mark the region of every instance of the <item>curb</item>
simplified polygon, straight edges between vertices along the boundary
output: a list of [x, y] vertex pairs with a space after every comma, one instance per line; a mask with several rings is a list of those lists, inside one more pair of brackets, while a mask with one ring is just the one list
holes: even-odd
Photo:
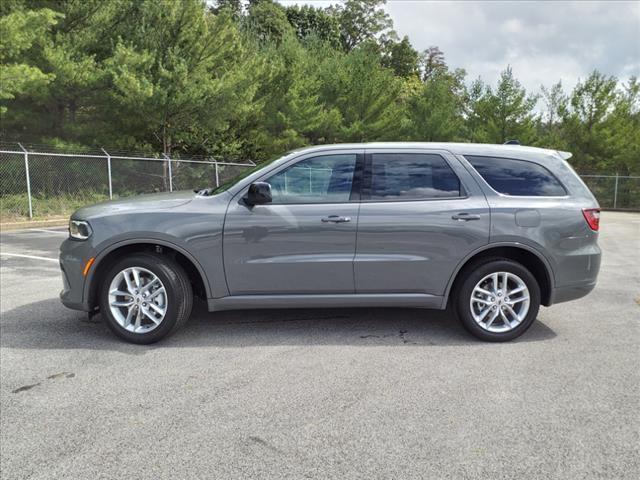
[[25, 229], [46, 227], [65, 226], [68, 224], [68, 216], [63, 218], [59, 218], [47, 220], [36, 220], [26, 221], [12, 222], [0, 223], [0, 231], [5, 231]]

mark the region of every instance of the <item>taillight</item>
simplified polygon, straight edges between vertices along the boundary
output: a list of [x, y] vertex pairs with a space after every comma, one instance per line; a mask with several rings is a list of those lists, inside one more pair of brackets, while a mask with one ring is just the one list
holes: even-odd
[[595, 231], [599, 230], [600, 213], [600, 209], [594, 208], [596, 209], [583, 209], [582, 211], [586, 221], [591, 229]]

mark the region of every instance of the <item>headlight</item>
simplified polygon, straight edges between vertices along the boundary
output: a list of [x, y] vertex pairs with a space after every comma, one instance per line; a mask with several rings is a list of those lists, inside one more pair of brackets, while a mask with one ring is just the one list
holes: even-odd
[[69, 233], [70, 237], [76, 239], [80, 240], [84, 240], [88, 238], [92, 234], [92, 230], [88, 222], [79, 220], [70, 220], [69, 225]]

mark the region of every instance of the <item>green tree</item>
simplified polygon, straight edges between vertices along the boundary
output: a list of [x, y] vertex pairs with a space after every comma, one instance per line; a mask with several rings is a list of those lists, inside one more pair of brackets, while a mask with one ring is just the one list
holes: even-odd
[[[330, 8], [283, 6], [273, 0], [3, 0], [0, 5], [0, 105], [3, 135], [17, 136], [24, 141], [53, 142], [57, 145], [105, 145], [127, 149], [161, 151], [170, 155], [189, 154], [217, 155], [229, 159], [250, 158], [259, 160], [283, 150], [312, 143], [402, 139], [443, 141], [454, 140], [500, 143], [513, 138], [527, 144], [573, 151], [572, 162], [581, 173], [600, 172], [638, 175], [640, 167], [640, 87], [636, 77], [623, 84], [596, 71], [566, 95], [560, 83], [541, 89], [540, 113], [533, 111], [538, 96], [527, 93], [508, 67], [495, 87], [477, 80], [466, 87], [464, 71], [448, 69], [443, 52], [435, 46], [418, 55], [407, 38], [398, 39], [381, 0], [351, 0]], [[52, 186], [58, 172], [50, 171]]]
[[457, 141], [462, 139], [464, 128], [464, 110], [465, 88], [464, 83], [465, 73], [462, 69], [454, 72], [443, 71], [429, 76], [416, 93], [408, 98], [406, 107], [409, 120], [407, 127], [407, 138], [414, 141]]
[[293, 29], [287, 18], [284, 7], [270, 0], [260, 0], [250, 4], [248, 10], [248, 14], [244, 21], [250, 32], [258, 38], [262, 42], [281, 42], [287, 36], [293, 34]]
[[113, 55], [104, 62], [109, 85], [107, 99], [115, 133], [126, 134], [124, 141], [132, 145], [139, 145], [144, 142], [159, 147], [164, 154], [171, 155], [175, 150], [190, 151], [195, 144], [203, 153], [235, 156], [241, 148], [234, 127], [240, 125], [242, 119], [254, 113], [253, 97], [260, 78], [260, 65], [252, 58], [243, 42], [236, 26], [226, 11], [216, 15], [205, 15], [202, 3], [196, 0], [170, 1], [147, 0], [141, 4], [141, 14], [136, 20], [137, 26], [134, 35], [119, 39]]
[[335, 54], [323, 63], [321, 74], [321, 99], [329, 109], [334, 107], [339, 111], [342, 121], [326, 139], [333, 141], [357, 142], [379, 140], [391, 140], [399, 136], [402, 112], [398, 99], [402, 83], [390, 70], [382, 67], [378, 56], [365, 49], [359, 49], [348, 54]]
[[381, 6], [386, 4], [386, 0], [348, 0], [343, 4], [329, 7], [328, 11], [339, 19], [341, 40], [343, 48], [348, 52], [352, 50], [359, 45], [367, 41], [375, 41], [379, 35], [383, 34], [392, 28], [392, 20]]
[[442, 72], [446, 72], [448, 69], [445, 59], [444, 53], [436, 46], [431, 46], [424, 51], [420, 56], [419, 62], [420, 64], [420, 69], [422, 73], [422, 78], [426, 81], [432, 76]]
[[501, 144], [510, 139], [515, 139], [523, 143], [530, 143], [535, 137], [535, 118], [533, 110], [537, 102], [537, 95], [529, 95], [513, 75], [512, 69], [509, 67], [502, 72], [495, 91], [480, 82], [476, 82], [471, 86], [468, 106], [469, 110], [469, 132], [473, 141]]
[[42, 89], [54, 79], [54, 75], [42, 71], [31, 59], [28, 51], [34, 48], [42, 48], [50, 42], [50, 31], [60, 18], [59, 14], [49, 9], [27, 10], [16, 9], [0, 18], [0, 82], [0, 114], [5, 114], [8, 108], [4, 105], [5, 101], [12, 100], [17, 96], [29, 95]]
[[[636, 77], [632, 77], [626, 84], [619, 88], [613, 110], [608, 121], [610, 125], [611, 139], [611, 147], [608, 153], [608, 158], [604, 164], [600, 163], [601, 170], [607, 173], [616, 173], [622, 175], [640, 175], [640, 83]], [[640, 187], [637, 182], [621, 180], [619, 183], [616, 207], [625, 208], [638, 208], [640, 195]]]
[[384, 47], [385, 54], [382, 61], [383, 65], [393, 70], [396, 76], [407, 78], [418, 74], [418, 63], [419, 57], [418, 53], [412, 46], [407, 36], [400, 41], [390, 40]]
[[612, 129], [611, 115], [616, 107], [617, 95], [616, 89], [618, 80], [613, 77], [607, 77], [595, 70], [584, 82], [579, 82], [572, 92], [567, 106], [563, 111], [563, 129], [566, 140], [574, 155], [571, 161], [582, 173], [589, 173], [602, 169], [606, 169], [611, 165]]
[[618, 93], [611, 119], [612, 150], [612, 160], [608, 167], [608, 171], [615, 171], [622, 175], [640, 175], [640, 83], [637, 77], [631, 77]]
[[214, 4], [210, 8], [211, 12], [215, 14], [219, 14], [226, 10], [226, 13], [230, 15], [235, 18], [239, 18], [242, 14], [242, 0], [215, 0]]
[[328, 13], [325, 9], [317, 8], [307, 5], [301, 7], [297, 5], [286, 7], [286, 15], [297, 36], [300, 40], [304, 40], [314, 37], [318, 40], [325, 43], [331, 48], [338, 48], [340, 45], [340, 23], [336, 17]]
[[80, 2], [32, 0], [26, 4], [39, 11], [43, 5], [55, 9], [58, 20], [53, 27], [50, 38], [25, 52], [24, 58], [50, 77], [50, 81], [40, 88], [27, 92], [14, 102], [16, 115], [11, 115], [4, 124], [9, 129], [25, 129], [29, 134], [27, 138], [37, 137], [45, 141], [64, 139], [68, 141], [84, 141], [95, 136], [96, 130], [101, 130], [102, 125], [96, 104], [105, 88], [101, 61], [112, 54], [114, 39], [120, 32], [130, 30], [122, 26], [123, 21], [133, 17], [131, 11], [136, 2], [121, 0], [110, 2], [91, 0]]
[[279, 46], [271, 45], [261, 52], [268, 65], [262, 78], [257, 97], [262, 106], [259, 115], [255, 116], [251, 141], [255, 147], [254, 154], [256, 158], [268, 158], [278, 153], [306, 145], [324, 142], [328, 130], [341, 121], [337, 110], [327, 109], [320, 99], [321, 80], [319, 74], [318, 58], [322, 58], [322, 50], [327, 46], [322, 43], [317, 44], [310, 49], [304, 47], [294, 38], [289, 37]]
[[561, 82], [560, 81], [549, 88], [541, 85], [542, 112], [538, 128], [539, 132], [534, 143], [539, 146], [549, 148], [554, 148], [562, 151], [568, 147], [563, 137], [563, 126], [561, 121], [562, 113], [566, 110], [568, 99], [565, 93]]

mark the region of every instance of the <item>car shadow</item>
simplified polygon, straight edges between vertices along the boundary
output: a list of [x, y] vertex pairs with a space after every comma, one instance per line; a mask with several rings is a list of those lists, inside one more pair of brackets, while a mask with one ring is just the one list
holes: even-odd
[[[65, 309], [56, 298], [19, 306], [2, 314], [0, 329], [0, 345], [4, 348], [33, 349], [103, 349], [132, 354], [143, 354], [150, 349], [173, 347], [183, 348], [212, 346], [219, 347], [350, 345], [364, 347], [393, 346], [420, 346], [427, 347], [450, 346], [476, 346], [487, 345], [468, 334], [449, 311], [395, 308], [305, 309], [287, 310], [255, 310], [207, 312], [205, 302], [196, 302], [191, 318], [183, 328], [170, 337], [154, 345], [140, 346], [125, 343], [113, 335], [98, 314], [89, 320], [86, 314]], [[555, 332], [540, 321], [536, 321], [526, 333], [511, 343], [525, 343], [549, 340], [556, 336]]]

